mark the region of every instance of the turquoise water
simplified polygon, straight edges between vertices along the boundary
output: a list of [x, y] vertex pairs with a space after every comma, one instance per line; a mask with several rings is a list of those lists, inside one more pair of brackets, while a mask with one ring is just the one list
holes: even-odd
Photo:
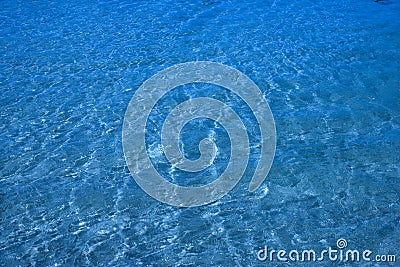
[[[253, 1], [249, 4], [238, 1], [6, 1], [0, 1], [0, 260], [1, 266], [168, 266], [258, 266], [275, 264], [257, 261], [257, 251], [265, 245], [275, 249], [295, 249], [335, 247], [337, 238], [346, 238], [349, 248], [368, 249], [377, 254], [395, 254], [400, 258], [400, 152], [400, 2], [392, 0], [322, 1]], [[247, 191], [253, 159], [247, 173], [233, 191], [213, 204], [194, 208], [176, 208], [154, 200], [140, 189], [126, 167], [121, 140], [124, 113], [136, 89], [147, 79], [159, 71], [174, 64], [198, 60], [219, 62], [234, 67], [252, 79], [264, 93], [274, 115], [277, 133], [277, 150], [272, 168], [264, 184], [254, 194]], [[207, 120], [196, 120], [190, 125], [182, 136], [189, 158], [198, 158], [196, 143], [205, 135], [214, 135], [221, 152], [212, 169], [200, 176], [187, 177], [180, 172], [169, 178], [180, 184], [203, 184], [216, 178], [223, 170], [230, 152], [223, 129]], [[237, 106], [241, 101], [218, 87], [198, 85], [180, 88], [165, 97], [152, 118], [158, 126], [169, 109], [184, 99], [208, 93]], [[151, 145], [159, 140], [150, 134], [148, 149], [153, 162], [163, 162]], [[259, 132], [250, 130], [256, 141]], [[331, 266], [327, 260], [320, 266]], [[251, 155], [259, 153], [254, 147]]]

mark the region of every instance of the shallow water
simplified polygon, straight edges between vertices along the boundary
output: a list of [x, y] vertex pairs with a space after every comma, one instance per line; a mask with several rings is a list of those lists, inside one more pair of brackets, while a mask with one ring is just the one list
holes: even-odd
[[[0, 261], [2, 266], [107, 265], [118, 266], [155, 265], [232, 266], [267, 265], [257, 260], [257, 251], [265, 245], [278, 249], [324, 248], [336, 245], [336, 239], [345, 238], [351, 248], [368, 249], [375, 253], [400, 255], [400, 165], [400, 32], [400, 2], [386, 0], [378, 3], [369, 0], [347, 1], [282, 1], [277, 0], [246, 3], [235, 1], [76, 1], [72, 3], [39, 1], [1, 1], [0, 7]], [[213, 204], [196, 208], [182, 209], [159, 203], [141, 190], [130, 175], [124, 160], [121, 135], [124, 112], [136, 89], [153, 74], [174, 64], [197, 60], [215, 61], [234, 67], [250, 77], [262, 90], [274, 115], [277, 132], [277, 149], [273, 166], [264, 184], [254, 194], [247, 191], [251, 170], [228, 195]], [[210, 182], [222, 172], [230, 154], [225, 131], [208, 120], [196, 120], [181, 135], [189, 158], [198, 158], [195, 144], [204, 136], [215, 136], [220, 153], [213, 167], [200, 176], [187, 176], [178, 172], [170, 174], [167, 166], [159, 167], [166, 177], [179, 184]], [[163, 99], [158, 108], [164, 112], [184, 99], [208, 93], [239, 107], [240, 99], [214, 86], [197, 85], [179, 88]], [[150, 137], [148, 150], [154, 162], [164, 162], [156, 148], [158, 140]], [[154, 112], [149, 122], [162, 122], [166, 114]], [[250, 130], [255, 141], [259, 132]], [[251, 155], [258, 154], [256, 146]]]

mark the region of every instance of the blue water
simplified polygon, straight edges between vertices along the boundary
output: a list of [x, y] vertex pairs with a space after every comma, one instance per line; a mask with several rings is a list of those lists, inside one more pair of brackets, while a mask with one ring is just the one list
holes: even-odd
[[[368, 249], [377, 254], [400, 254], [400, 30], [400, 1], [386, 0], [376, 3], [371, 0], [348, 0], [239, 1], [44, 1], [2, 0], [0, 4], [0, 260], [1, 266], [168, 266], [263, 266], [277, 264], [257, 261], [256, 252], [265, 245], [278, 249], [291, 249], [335, 247], [337, 238], [345, 238], [351, 248]], [[174, 64], [198, 60], [219, 62], [236, 68], [251, 78], [262, 90], [274, 115], [277, 132], [277, 151], [272, 168], [264, 184], [254, 194], [247, 191], [250, 176], [246, 175], [230, 193], [215, 203], [195, 208], [176, 208], [156, 201], [142, 191], [131, 176], [126, 166], [122, 149], [122, 125], [125, 110], [136, 89], [147, 79], [159, 71]], [[198, 158], [195, 144], [206, 133], [226, 140], [226, 133], [218, 125], [208, 121], [194, 121], [181, 136], [188, 149], [188, 158]], [[222, 172], [230, 152], [225, 141], [215, 141], [220, 145], [221, 157], [205, 177], [175, 177], [176, 183], [209, 182]], [[165, 99], [159, 110], [178, 104], [176, 100], [194, 96], [196, 91], [206, 90], [199, 85], [198, 89], [188, 86]], [[211, 87], [207, 91], [231, 103], [239, 103], [233, 96]], [[164, 116], [154, 114], [156, 126]], [[162, 162], [153, 152], [151, 160]], [[330, 266], [331, 262], [322, 262], [320, 266]]]

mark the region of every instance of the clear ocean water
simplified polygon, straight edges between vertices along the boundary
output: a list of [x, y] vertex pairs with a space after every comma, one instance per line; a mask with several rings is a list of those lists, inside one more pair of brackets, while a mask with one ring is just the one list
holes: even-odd
[[[349, 0], [201, 1], [44, 1], [2, 0], [0, 8], [0, 266], [277, 266], [277, 262], [262, 262], [257, 259], [257, 251], [266, 245], [275, 249], [323, 249], [329, 246], [335, 247], [337, 238], [346, 238], [349, 248], [368, 249], [377, 254], [395, 254], [400, 257], [400, 1]], [[174, 64], [198, 60], [219, 62], [238, 69], [249, 77], [260, 87], [274, 114], [277, 133], [277, 151], [271, 171], [261, 188], [252, 193], [247, 191], [254, 159], [250, 159], [249, 170], [233, 191], [213, 204], [194, 208], [177, 208], [158, 202], [141, 190], [127, 169], [122, 148], [122, 126], [125, 110], [136, 89], [147, 79], [159, 71]], [[160, 172], [178, 184], [204, 184], [216, 178], [224, 169], [230, 152], [225, 131], [208, 120], [194, 120], [181, 135], [189, 159], [199, 157], [197, 143], [205, 136], [213, 136], [219, 146], [220, 155], [212, 168], [197, 176], [187, 176], [183, 173], [168, 173], [168, 166], [160, 163]], [[169, 109], [188, 98], [204, 95], [212, 95], [229, 103], [245, 116], [248, 110], [240, 108], [240, 100], [217, 86], [200, 85], [178, 88], [165, 97], [153, 113], [150, 124], [160, 125]], [[150, 135], [148, 150], [154, 163], [163, 162], [157, 147], [158, 139]], [[396, 266], [371, 262], [362, 266]], [[258, 130], [249, 130], [255, 141], [259, 135]], [[333, 266], [327, 260], [317, 266]], [[336, 263], [341, 266], [360, 265], [349, 263]], [[255, 147], [251, 155], [259, 153]], [[248, 116], [249, 127], [252, 117]]]

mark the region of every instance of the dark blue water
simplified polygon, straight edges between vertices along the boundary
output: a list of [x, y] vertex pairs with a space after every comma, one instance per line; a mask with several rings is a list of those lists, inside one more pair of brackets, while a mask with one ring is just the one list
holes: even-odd
[[[0, 5], [0, 260], [1, 266], [168, 266], [237, 266], [272, 265], [257, 261], [257, 251], [265, 245], [278, 249], [291, 249], [335, 247], [337, 238], [345, 238], [351, 248], [368, 249], [377, 254], [396, 254], [400, 259], [400, 30], [400, 2], [391, 0], [376, 3], [371, 0], [299, 1], [169, 1], [3, 1]], [[178, 63], [197, 60], [219, 62], [236, 68], [251, 78], [262, 90], [274, 114], [277, 131], [277, 150], [273, 166], [264, 184], [254, 194], [246, 191], [250, 177], [244, 177], [232, 192], [213, 204], [195, 208], [176, 208], [156, 201], [142, 191], [132, 178], [125, 164], [121, 136], [124, 112], [136, 89], [147, 79], [158, 71]], [[182, 135], [183, 140], [199, 140], [201, 134], [212, 132], [223, 139], [226, 134], [217, 125], [196, 121], [187, 127], [200, 129], [198, 135]], [[225, 165], [224, 158], [204, 179], [215, 179]], [[234, 96], [221, 94], [226, 100], [235, 102]], [[181, 94], [192, 95], [189, 85]], [[197, 156], [195, 146], [189, 158]], [[171, 95], [170, 105], [178, 104]], [[320, 266], [333, 264], [325, 261]]]

